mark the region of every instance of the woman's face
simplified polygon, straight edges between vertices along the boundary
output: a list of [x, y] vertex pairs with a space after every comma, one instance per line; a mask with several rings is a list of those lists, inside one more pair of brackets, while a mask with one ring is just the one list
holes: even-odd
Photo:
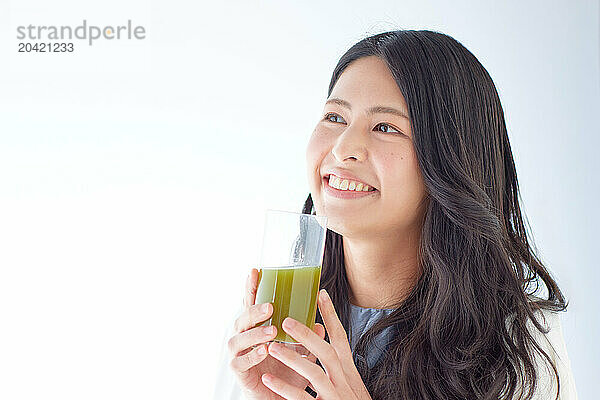
[[[390, 239], [390, 235], [407, 234], [415, 229], [419, 230], [423, 209], [418, 206], [424, 200], [426, 193], [413, 145], [413, 139], [405, 100], [384, 61], [374, 55], [356, 60], [345, 69], [336, 83], [324, 107], [321, 119], [316, 126], [309, 142], [306, 153], [308, 178], [311, 195], [317, 215], [328, 216], [328, 228], [346, 237], [376, 238], [380, 237]], [[329, 181], [325, 177], [330, 173], [342, 177], [349, 177], [372, 186], [377, 190], [360, 197], [341, 198], [333, 195], [341, 191], [326, 187]], [[399, 113], [391, 113], [392, 108]]]

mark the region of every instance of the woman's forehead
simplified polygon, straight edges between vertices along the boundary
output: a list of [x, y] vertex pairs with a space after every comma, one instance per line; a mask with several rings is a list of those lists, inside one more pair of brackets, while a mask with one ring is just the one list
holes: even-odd
[[406, 110], [406, 102], [397, 84], [388, 68], [386, 63], [378, 57], [372, 56], [368, 56], [357, 60], [351, 63], [342, 73], [335, 84], [329, 98], [336, 98], [344, 100], [354, 106], [362, 108], [382, 104], [389, 106]]

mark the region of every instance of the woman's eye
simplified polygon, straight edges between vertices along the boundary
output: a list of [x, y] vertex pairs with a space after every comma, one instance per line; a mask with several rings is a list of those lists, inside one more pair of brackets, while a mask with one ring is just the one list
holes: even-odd
[[402, 133], [399, 131], [390, 125], [389, 125], [385, 123], [380, 123], [376, 125], [375, 129], [380, 126], [385, 128], [386, 129], [380, 132], [384, 132], [389, 133], [391, 128], [393, 131], [391, 132], [398, 133]]
[[338, 118], [338, 117], [342, 119], [343, 122], [343, 120], [339, 115], [332, 113], [327, 113], [324, 118], [324, 120], [331, 122], [337, 122], [334, 120], [331, 119], [333, 118]]

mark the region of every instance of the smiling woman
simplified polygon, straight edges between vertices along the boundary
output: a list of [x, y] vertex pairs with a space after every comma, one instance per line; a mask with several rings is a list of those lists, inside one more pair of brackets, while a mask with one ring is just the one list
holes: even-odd
[[[229, 339], [230, 364], [222, 373], [217, 392], [219, 398], [278, 399], [308, 399], [317, 394], [322, 400], [361, 399], [577, 399], [557, 311], [566, 310], [566, 301], [555, 281], [533, 251], [523, 220], [516, 172], [499, 97], [488, 72], [466, 48], [448, 35], [429, 31], [392, 31], [365, 38], [350, 48], [339, 61], [333, 73], [321, 120], [317, 123], [306, 150], [307, 172], [310, 188], [302, 213], [328, 216], [328, 229], [322, 270], [318, 322], [313, 331], [289, 318], [282, 327], [311, 353], [306, 358], [275, 345], [263, 346], [271, 337], [254, 327], [269, 318], [272, 308], [261, 314], [253, 298], [257, 283], [256, 270], [250, 274], [244, 308]], [[230, 382], [223, 377], [232, 372]]]

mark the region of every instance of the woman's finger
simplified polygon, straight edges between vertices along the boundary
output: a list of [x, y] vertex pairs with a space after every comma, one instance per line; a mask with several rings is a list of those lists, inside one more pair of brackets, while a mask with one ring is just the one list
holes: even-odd
[[[263, 374], [261, 378], [262, 382], [266, 386], [272, 391], [287, 400], [313, 400], [315, 399], [304, 390], [291, 385], [275, 376], [270, 374]], [[320, 396], [317, 398], [321, 398]]]
[[[268, 347], [269, 354], [289, 367], [308, 380], [312, 385], [314, 390], [319, 393], [319, 397], [326, 399], [333, 399], [335, 394], [335, 389], [329, 377], [321, 367], [316, 364], [305, 359], [295, 352], [276, 342], [271, 342]], [[291, 395], [297, 392], [286, 392], [286, 385], [276, 385], [284, 393], [276, 392], [282, 396]], [[292, 399], [297, 397], [288, 397]]]
[[256, 365], [263, 361], [267, 357], [268, 353], [266, 349], [266, 344], [261, 344], [263, 345], [258, 346], [251, 351], [239, 356], [233, 358], [230, 362], [230, 367], [233, 371], [237, 373], [241, 373], [245, 372]]
[[287, 400], [313, 400], [315, 399], [304, 390], [297, 387], [293, 386], [271, 374], [262, 374], [262, 380], [263, 384], [269, 388], [269, 389], [282, 397]]
[[255, 304], [255, 299], [257, 291], [258, 283], [258, 270], [252, 268], [248, 276], [246, 281], [245, 294], [244, 299], [243, 297], [244, 309], [250, 307]]
[[[325, 329], [322, 324], [318, 323], [316, 323], [313, 329], [314, 332], [322, 339], [324, 339], [325, 335]], [[308, 354], [307, 359], [314, 363], [316, 363], [317, 357], [313, 354], [306, 350]], [[313, 389], [311, 385], [311, 389]]]
[[322, 324], [318, 323], [316, 323], [313, 329], [314, 332], [322, 339], [326, 338], [325, 337], [325, 328]]
[[348, 357], [352, 358], [351, 348], [348, 342], [347, 334], [335, 310], [333, 303], [325, 289], [322, 289], [319, 293], [318, 305], [324, 324], [329, 336], [329, 340], [341, 359], [348, 359]]
[[235, 335], [229, 339], [227, 344], [230, 354], [234, 356], [239, 356], [240, 353], [254, 346], [271, 341], [275, 338], [278, 329], [274, 326], [268, 326], [264, 327], [259, 327], [253, 328], [236, 335]]
[[247, 309], [238, 317], [234, 323], [234, 330], [236, 334], [243, 332], [270, 318], [273, 312], [273, 305], [270, 303], [264, 303], [262, 304], [257, 304], [253, 305]]
[[[321, 339], [324, 339], [325, 335], [325, 329], [323, 325], [319, 323], [315, 323], [313, 330]], [[311, 362], [316, 364], [317, 358], [315, 355], [311, 353], [307, 350], [308, 354], [307, 359]], [[316, 391], [311, 383], [309, 381], [308, 385], [312, 390], [316, 392]]]
[[[341, 360], [340, 364], [351, 390], [355, 393], [368, 393], [360, 375], [354, 364], [352, 354], [346, 332], [338, 317], [331, 299], [325, 290], [321, 290], [319, 294], [319, 299], [318, 303], [320, 312], [330, 339], [331, 346], [337, 354], [337, 359]], [[369, 399], [369, 394], [364, 397]]]
[[[311, 330], [305, 325], [292, 318], [288, 317], [283, 321], [282, 329], [291, 336], [295, 340], [302, 345], [318, 358], [330, 379], [335, 382], [341, 382], [345, 380], [344, 373], [338, 354], [330, 343], [328, 343]], [[268, 347], [270, 352], [271, 346]], [[316, 382], [312, 382], [314, 386]]]

